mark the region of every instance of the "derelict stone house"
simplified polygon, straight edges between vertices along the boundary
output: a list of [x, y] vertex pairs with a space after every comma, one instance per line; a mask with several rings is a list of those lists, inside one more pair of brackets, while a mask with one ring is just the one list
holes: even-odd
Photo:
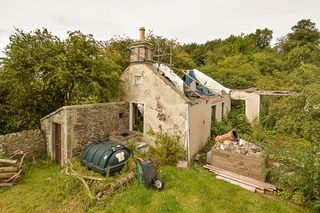
[[168, 66], [155, 64], [152, 59], [152, 50], [150, 44], [144, 41], [144, 27], [140, 31], [140, 41], [131, 45], [130, 65], [123, 73], [121, 77], [124, 83], [125, 96], [122, 103], [110, 103], [73, 106], [66, 106], [61, 108], [41, 119], [41, 128], [45, 134], [48, 154], [60, 164], [65, 164], [67, 160], [79, 154], [85, 145], [95, 140], [106, 140], [111, 135], [130, 130], [139, 131], [143, 134], [143, 141], [152, 143], [152, 138], [148, 133], [150, 129], [157, 131], [161, 129], [166, 132], [180, 135], [181, 139], [180, 143], [185, 148], [188, 160], [192, 160], [193, 156], [204, 146], [210, 137], [211, 122], [213, 118], [219, 121], [229, 112], [231, 107], [230, 90], [199, 71], [195, 69], [187, 71], [182, 79], [176, 75]]
[[[135, 43], [130, 46], [131, 53], [130, 60], [131, 64], [122, 74], [121, 79], [125, 82], [124, 87], [125, 95], [124, 100], [130, 103], [130, 130], [135, 130], [135, 125], [139, 125], [139, 122], [143, 122], [143, 136], [146, 141], [152, 141], [151, 136], [147, 134], [150, 129], [157, 131], [161, 130], [174, 134], [179, 134], [181, 137], [181, 143], [185, 148], [189, 160], [206, 144], [210, 136], [211, 121], [213, 117], [219, 120], [230, 111], [231, 103], [229, 95], [230, 90], [224, 87], [212, 79], [197, 70], [190, 70], [183, 80], [165, 65], [158, 65], [153, 63], [152, 51], [150, 45], [144, 41], [144, 29], [140, 29], [140, 41]], [[206, 87], [201, 84], [201, 80], [207, 81]], [[140, 121], [136, 116], [141, 117]]]

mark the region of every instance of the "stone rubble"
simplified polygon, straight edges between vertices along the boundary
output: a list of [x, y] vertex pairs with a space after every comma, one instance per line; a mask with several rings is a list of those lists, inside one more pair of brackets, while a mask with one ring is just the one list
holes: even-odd
[[240, 139], [241, 140], [237, 141], [226, 140], [222, 142], [218, 142], [214, 144], [213, 148], [226, 151], [239, 153], [243, 155], [260, 154], [261, 154], [262, 149], [259, 145]]

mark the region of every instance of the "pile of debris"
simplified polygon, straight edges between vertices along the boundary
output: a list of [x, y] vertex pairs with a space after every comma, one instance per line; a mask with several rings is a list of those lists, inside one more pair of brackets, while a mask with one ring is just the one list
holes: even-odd
[[222, 142], [218, 141], [218, 142], [214, 144], [213, 148], [226, 151], [235, 152], [245, 155], [257, 154], [261, 153], [262, 149], [259, 145], [246, 141], [242, 139], [238, 139], [240, 140], [223, 140]]
[[[15, 183], [18, 183], [21, 179], [21, 174], [22, 170], [21, 167], [24, 159], [26, 155], [27, 154], [20, 151], [16, 151], [9, 159], [0, 159], [0, 187], [7, 187], [11, 186]], [[18, 158], [17, 157], [21, 159], [19, 160], [13, 158]]]
[[216, 178], [238, 185], [248, 190], [255, 192], [263, 193], [266, 191], [273, 191], [277, 188], [271, 184], [265, 183], [266, 171], [265, 158], [262, 153], [262, 149], [259, 145], [245, 141], [239, 137], [238, 133], [234, 130], [233, 130], [225, 134], [215, 137], [216, 143], [207, 154], [207, 163], [204, 167], [217, 175]]

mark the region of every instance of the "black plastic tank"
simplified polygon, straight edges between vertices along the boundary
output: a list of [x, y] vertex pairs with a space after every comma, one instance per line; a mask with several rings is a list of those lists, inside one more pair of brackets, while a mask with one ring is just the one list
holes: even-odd
[[91, 169], [104, 175], [108, 170], [111, 175], [118, 171], [122, 169], [127, 162], [130, 155], [130, 151], [125, 145], [121, 144], [117, 144], [105, 141], [95, 141], [87, 146], [82, 153], [80, 157], [81, 163]]

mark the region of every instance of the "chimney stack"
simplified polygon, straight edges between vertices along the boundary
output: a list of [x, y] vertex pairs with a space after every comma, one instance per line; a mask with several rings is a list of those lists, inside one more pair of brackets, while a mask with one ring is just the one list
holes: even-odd
[[145, 29], [144, 27], [140, 27], [139, 30], [139, 40], [136, 42], [132, 43], [129, 47], [130, 51], [131, 49], [130, 59], [130, 63], [153, 63], [153, 55], [151, 47], [151, 44], [145, 41]]
[[141, 42], [145, 42], [145, 28], [144, 27], [140, 27], [139, 32], [140, 43]]

